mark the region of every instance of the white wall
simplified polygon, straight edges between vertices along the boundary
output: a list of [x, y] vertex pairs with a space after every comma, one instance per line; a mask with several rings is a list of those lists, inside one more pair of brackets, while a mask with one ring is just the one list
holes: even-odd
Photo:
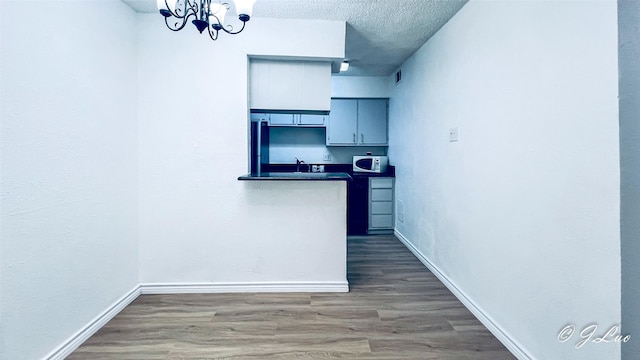
[[[258, 249], [278, 251], [277, 241], [288, 242], [302, 234], [312, 240], [321, 238], [324, 234], [313, 232], [318, 221], [311, 216], [306, 223], [273, 229], [268, 239], [256, 224], [268, 223], [270, 218], [277, 222], [284, 220], [276, 213], [256, 212], [257, 207], [263, 206], [243, 182], [238, 181], [237, 177], [247, 172], [248, 152], [247, 55], [265, 55], [344, 58], [344, 22], [252, 19], [242, 34], [234, 36], [223, 34], [216, 43], [189, 26], [177, 34], [168, 30], [157, 14], [142, 14], [138, 17], [139, 149], [139, 208], [140, 282], [203, 283], [257, 281], [277, 281], [290, 278], [286, 267], [279, 268], [263, 265], [270, 260]], [[278, 205], [277, 196], [267, 202], [271, 205]]]
[[[2, 324], [3, 305], [2, 286], [3, 282], [2, 278], [3, 260], [2, 254], [3, 242], [2, 233], [3, 235], [2, 225], [3, 201], [0, 201], [0, 358], [3, 358], [7, 347], [4, 335], [4, 331]], [[2, 45], [4, 32], [0, 32], [0, 140], [2, 139], [2, 135], [1, 128], [2, 130], [3, 107], [3, 98], [2, 94], [3, 88], [2, 84], [4, 84], [3, 79], [3, 72], [4, 68], [2, 65], [4, 58], [2, 54], [3, 52]], [[2, 182], [2, 148], [0, 144], [0, 199], [3, 199]], [[0, 2], [0, 22], [3, 18], [3, 11], [4, 7]], [[0, 31], [3, 30], [1, 22], [0, 24]]]
[[640, 2], [634, 1], [618, 1], [619, 29], [619, 56], [620, 78], [619, 83], [621, 175], [621, 243], [622, 265], [622, 333], [631, 335], [633, 340], [622, 344], [622, 359], [634, 359], [640, 352], [640, 302], [640, 274], [638, 270], [640, 259], [640, 243], [637, 238], [640, 231], [640, 123], [638, 117], [640, 110], [640, 55]]
[[390, 95], [390, 85], [387, 77], [357, 76], [332, 76], [332, 97], [355, 98], [388, 98]]
[[0, 151], [1, 165], [0, 263], [2, 276], [0, 283], [0, 359], [41, 359], [138, 284], [137, 256], [136, 139], [136, 72], [135, 13], [121, 1], [0, 1], [1, 73]]
[[[404, 80], [393, 88], [390, 103], [390, 161], [396, 165], [396, 199], [404, 203], [404, 222], [396, 221], [397, 231], [406, 238], [524, 351], [538, 359], [619, 359], [620, 344], [590, 343], [576, 350], [577, 337], [563, 344], [556, 339], [561, 328], [574, 323], [579, 330], [594, 322], [604, 334], [609, 327], [620, 322], [620, 293], [619, 174], [617, 88], [617, 24], [615, 1], [583, 2], [506, 2], [472, 0], [401, 67]], [[459, 127], [459, 142], [448, 142], [448, 129]]]

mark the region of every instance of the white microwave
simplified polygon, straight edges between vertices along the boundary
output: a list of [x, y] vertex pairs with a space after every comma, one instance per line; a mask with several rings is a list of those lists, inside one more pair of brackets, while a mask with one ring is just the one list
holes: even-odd
[[383, 173], [387, 172], [388, 160], [388, 156], [374, 156], [369, 155], [365, 156], [353, 156], [353, 172]]

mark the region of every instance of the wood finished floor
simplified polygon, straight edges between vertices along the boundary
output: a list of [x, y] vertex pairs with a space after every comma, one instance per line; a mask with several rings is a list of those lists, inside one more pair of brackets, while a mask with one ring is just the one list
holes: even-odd
[[143, 295], [139, 297], [66, 359], [310, 359], [331, 358], [354, 359], [433, 359], [456, 360], [460, 359], [497, 360], [515, 358], [455, 297], [435, 276], [431, 273], [393, 236], [348, 238], [348, 265], [349, 293], [294, 293]]

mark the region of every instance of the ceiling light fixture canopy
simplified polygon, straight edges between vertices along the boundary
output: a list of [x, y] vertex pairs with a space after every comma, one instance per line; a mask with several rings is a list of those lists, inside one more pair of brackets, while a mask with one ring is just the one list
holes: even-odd
[[218, 39], [218, 32], [221, 30], [229, 34], [237, 34], [243, 31], [247, 22], [251, 18], [253, 6], [257, 0], [234, 0], [235, 7], [238, 18], [242, 23], [242, 27], [238, 30], [234, 30], [233, 26], [224, 24], [225, 16], [230, 7], [228, 3], [215, 0], [156, 0], [158, 9], [161, 15], [165, 17], [165, 22], [168, 28], [173, 31], [178, 31], [184, 28], [189, 18], [194, 17], [193, 23], [201, 34], [206, 29], [212, 40]]

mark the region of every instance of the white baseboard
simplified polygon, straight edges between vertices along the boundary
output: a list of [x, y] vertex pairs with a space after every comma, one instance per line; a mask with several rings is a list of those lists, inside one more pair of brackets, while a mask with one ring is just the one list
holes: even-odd
[[349, 292], [348, 281], [343, 282], [268, 282], [246, 283], [211, 283], [159, 284], [141, 284], [135, 287], [100, 314], [48, 355], [44, 359], [51, 360], [63, 360], [132, 302], [141, 294], [169, 294], [192, 293], [218, 293], [259, 292]]
[[79, 347], [80, 345], [94, 334], [132, 302], [140, 295], [140, 286], [135, 286], [134, 288], [110, 306], [81, 329], [45, 358], [49, 360], [63, 360]]
[[342, 282], [234, 282], [212, 283], [191, 283], [179, 284], [165, 283], [149, 283], [140, 285], [141, 290], [141, 294], [168, 294], [191, 293], [239, 293], [243, 292], [247, 293], [264, 292], [348, 292], [349, 288], [348, 281]]
[[478, 320], [516, 357], [520, 360], [534, 360], [535, 358], [531, 355], [499, 325], [477, 305], [443, 273], [441, 272], [439, 268], [430, 261], [402, 234], [395, 229], [394, 234], [421, 262], [449, 289]]

